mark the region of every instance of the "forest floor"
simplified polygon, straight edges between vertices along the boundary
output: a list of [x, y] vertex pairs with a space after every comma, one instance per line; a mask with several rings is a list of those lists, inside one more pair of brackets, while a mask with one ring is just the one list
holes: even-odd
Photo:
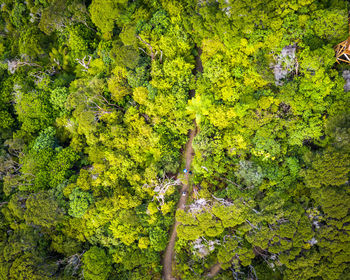
[[[177, 232], [177, 227], [181, 223], [175, 220], [175, 222], [171, 230], [170, 238], [164, 254], [163, 263], [163, 279], [167, 280], [171, 280], [175, 279], [172, 274], [173, 263], [174, 253], [174, 248], [176, 240]], [[194, 154], [192, 143], [194, 138], [198, 132], [198, 128], [194, 119], [193, 121], [194, 127], [189, 133], [189, 138], [186, 144], [184, 152], [185, 162], [185, 167], [189, 172], [191, 165]], [[189, 196], [190, 182], [190, 176], [188, 172], [185, 175], [184, 182], [181, 189], [180, 194], [181, 195], [177, 205], [177, 210], [181, 209], [185, 209], [186, 202]], [[196, 67], [192, 74], [196, 75], [199, 71], [201, 73], [203, 70], [201, 59], [200, 60], [201, 49], [198, 48], [198, 54], [196, 57]], [[196, 91], [192, 90], [190, 93], [190, 97], [194, 97]], [[182, 195], [185, 191], [186, 195]]]
[[[177, 227], [180, 223], [176, 220], [172, 228], [170, 238], [167, 247], [165, 251], [163, 262], [163, 278], [166, 280], [173, 280], [172, 271], [172, 266], [174, 253], [174, 249], [177, 233]], [[190, 168], [193, 157], [193, 151], [192, 142], [196, 134], [196, 128], [190, 131], [189, 141], [186, 143], [186, 147], [184, 153], [186, 162], [185, 167], [188, 171]], [[186, 202], [189, 195], [189, 189], [190, 185], [189, 180], [189, 175], [187, 172], [185, 175], [185, 183], [183, 183], [180, 193], [182, 193], [177, 206], [177, 210], [181, 209], [185, 209]], [[186, 192], [186, 195], [182, 195], [183, 192]]]
[[221, 268], [221, 264], [220, 263], [216, 263], [218, 264], [213, 265], [210, 270], [207, 276], [209, 278], [211, 278], [215, 276], [220, 272]]

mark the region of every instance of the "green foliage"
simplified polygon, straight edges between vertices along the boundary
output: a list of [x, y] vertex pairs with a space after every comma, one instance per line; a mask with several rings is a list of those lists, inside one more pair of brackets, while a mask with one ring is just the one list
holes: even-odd
[[53, 196], [52, 196], [47, 192], [39, 192], [35, 194], [31, 194], [27, 199], [26, 202], [26, 210], [24, 216], [24, 218], [28, 224], [32, 223], [36, 225], [48, 228], [55, 227], [63, 218], [63, 211], [59, 207]]
[[25, 15], [26, 11], [27, 13], [25, 5], [26, 4], [20, 3], [16, 1], [14, 4], [11, 14], [11, 20], [15, 27], [20, 28], [22, 25], [27, 23], [27, 19]]
[[40, 133], [40, 134], [35, 140], [33, 145], [33, 149], [36, 151], [47, 148], [53, 148], [55, 144], [55, 138], [54, 140], [55, 133], [55, 129], [52, 127], [48, 127]]
[[30, 253], [25, 253], [14, 261], [9, 271], [9, 279], [24, 279], [37, 280], [42, 279], [46, 280], [50, 278], [50, 274], [52, 273], [52, 268], [51, 271], [46, 268], [47, 265], [44, 264], [42, 259], [39, 257]]
[[84, 26], [80, 24], [80, 25], [71, 26], [68, 31], [67, 35], [68, 39], [67, 45], [68, 47], [71, 51], [71, 55], [75, 58], [81, 58], [88, 53], [89, 49], [89, 45], [91, 44], [93, 39], [92, 32]]
[[13, 119], [11, 114], [9, 112], [5, 111], [0, 111], [0, 130], [3, 131], [4, 131], [11, 128], [14, 123], [14, 119]]
[[115, 64], [121, 66], [133, 69], [137, 66], [139, 58], [139, 53], [135, 47], [131, 46], [123, 46], [120, 44], [113, 44], [113, 46], [109, 53], [110, 58], [111, 57]]
[[75, 188], [69, 196], [69, 201], [70, 199], [68, 213], [73, 217], [79, 218], [83, 216], [87, 210], [90, 204], [92, 203], [93, 199], [91, 194], [87, 192], [81, 191], [80, 189], [76, 188]]
[[[177, 237], [175, 246], [176, 256], [172, 264], [174, 277], [184, 279], [205, 279], [213, 265], [219, 263], [222, 271], [212, 279], [303, 279], [332, 280], [349, 278], [349, 199], [350, 143], [349, 109], [350, 93], [347, 88], [348, 65], [335, 63], [334, 46], [348, 37], [348, 2], [339, 0], [255, 1], [119, 0], [26, 0], [2, 0], [0, 17], [0, 279], [162, 279], [162, 259], [176, 218]], [[187, 185], [187, 195], [181, 195], [178, 190]], [[180, 174], [185, 165], [192, 173]], [[189, 130], [195, 133], [193, 141], [189, 141]]]
[[42, 13], [40, 19], [39, 27], [42, 31], [48, 35], [50, 35], [53, 31], [57, 30], [61, 30], [64, 25], [68, 22], [67, 19], [66, 9], [66, 5], [68, 1], [64, 0], [54, 0], [56, 1], [51, 1], [50, 5], [44, 5], [46, 6], [42, 11]]
[[43, 45], [44, 41], [44, 37], [37, 28], [31, 27], [27, 29], [22, 31], [21, 34], [19, 41], [19, 52], [24, 55], [35, 57], [44, 53]]
[[66, 88], [60, 87], [58, 87], [53, 90], [52, 91], [50, 95], [50, 101], [54, 109], [64, 111], [65, 109], [65, 103], [67, 99], [68, 95], [68, 91]]
[[21, 129], [27, 133], [35, 133], [42, 129], [43, 129], [50, 125], [53, 121], [53, 114], [50, 103], [49, 104], [48, 96], [45, 92], [34, 90], [26, 93], [19, 91], [16, 97], [16, 101], [15, 108], [18, 115], [18, 119], [22, 124]]
[[83, 264], [84, 278], [93, 280], [94, 279], [104, 280], [107, 279], [111, 271], [111, 261], [109, 257], [106, 253], [104, 249], [94, 246], [89, 249], [83, 256]]
[[127, 5], [127, 1], [125, 0], [113, 1], [109, 1], [93, 0], [89, 8], [91, 15], [91, 19], [94, 24], [101, 30], [102, 34], [105, 39], [109, 39], [111, 38], [114, 25], [120, 16], [121, 10]]
[[243, 180], [244, 184], [248, 187], [258, 186], [262, 183], [263, 177], [262, 171], [261, 167], [255, 165], [251, 162], [247, 161], [240, 161], [239, 163], [239, 167], [236, 173], [236, 175], [239, 179]]
[[156, 227], [150, 231], [149, 237], [150, 239], [150, 244], [154, 250], [159, 252], [164, 250], [167, 244], [167, 234], [163, 229]]
[[311, 159], [311, 168], [305, 171], [305, 180], [309, 187], [319, 187], [324, 184], [338, 186], [344, 184], [348, 181], [348, 177], [350, 165], [350, 158], [349, 154], [345, 153], [340, 153], [331, 149], [327, 150], [322, 154], [318, 154], [314, 155]]

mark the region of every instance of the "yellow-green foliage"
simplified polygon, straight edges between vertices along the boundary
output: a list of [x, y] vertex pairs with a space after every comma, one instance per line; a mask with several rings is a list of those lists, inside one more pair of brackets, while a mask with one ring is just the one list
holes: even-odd
[[[335, 0], [253, 0], [208, 1], [168, 0], [95, 0], [89, 1], [67, 0], [6, 0], [1, 3], [0, 30], [0, 279], [162, 279], [164, 253], [175, 221], [177, 226], [176, 254], [171, 265], [174, 277], [191, 280], [206, 278], [212, 266], [219, 263], [222, 268], [216, 279], [302, 279], [335, 280], [349, 278], [349, 221], [350, 119], [348, 81], [347, 63], [336, 64], [334, 46], [348, 38], [348, 2]], [[188, 182], [183, 170], [185, 161], [190, 162]], [[189, 185], [186, 197], [178, 192], [185, 184]], [[185, 206], [177, 209], [178, 201], [186, 199]], [[188, 143], [190, 131], [196, 132], [193, 141]]]

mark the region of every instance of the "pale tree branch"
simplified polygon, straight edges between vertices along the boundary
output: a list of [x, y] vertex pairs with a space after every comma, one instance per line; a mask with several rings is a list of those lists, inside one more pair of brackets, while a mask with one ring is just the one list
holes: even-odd
[[[143, 43], [147, 46], [150, 51], [150, 54], [147, 53], [144, 49], [140, 48], [139, 49], [145, 53], [145, 54], [150, 56], [152, 61], [153, 61], [158, 53], [158, 51], [155, 51], [154, 53], [153, 46], [152, 48], [151, 44], [144, 40], [138, 35], [136, 37]], [[160, 63], [162, 63], [163, 53], [160, 49], [160, 60], [159, 58]]]
[[152, 188], [155, 193], [153, 200], [155, 199], [159, 202], [161, 206], [164, 205], [165, 201], [165, 196], [168, 191], [170, 187], [174, 187], [180, 185], [181, 183], [180, 179], [169, 178], [166, 176], [162, 177], [164, 178], [158, 178], [157, 181], [153, 182], [150, 184], [146, 184], [142, 187], [148, 188]]
[[88, 58], [89, 56], [89, 60], [85, 62], [86, 56], [83, 57], [85, 58], [80, 59], [76, 58], [76, 61], [84, 68], [83, 71], [87, 71], [89, 69], [89, 65], [91, 61], [92, 58], [89, 54]]

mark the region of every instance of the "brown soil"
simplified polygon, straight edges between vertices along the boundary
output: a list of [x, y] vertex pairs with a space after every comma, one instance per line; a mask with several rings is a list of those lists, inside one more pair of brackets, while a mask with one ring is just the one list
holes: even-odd
[[[176, 279], [172, 275], [172, 266], [174, 253], [174, 249], [177, 233], [176, 231], [177, 227], [180, 223], [176, 220], [172, 228], [170, 238], [164, 255], [163, 262], [163, 278], [166, 280], [171, 280]], [[190, 131], [189, 139], [186, 145], [184, 153], [185, 157], [185, 168], [189, 171], [193, 157], [193, 151], [192, 142], [196, 134], [196, 124], [194, 121], [195, 128]], [[183, 184], [180, 192], [181, 194], [186, 191], [186, 196], [181, 195], [180, 199], [177, 206], [177, 210], [181, 209], [185, 209], [186, 202], [189, 195], [189, 176], [186, 172], [185, 179], [185, 183]]]
[[[163, 257], [163, 280], [174, 280], [177, 279], [173, 277], [172, 269], [173, 269], [174, 248], [177, 234], [177, 227], [180, 223], [176, 220], [171, 230], [170, 238]], [[198, 128], [196, 123], [194, 119], [194, 129], [190, 130], [189, 134], [189, 138], [186, 144], [184, 152], [185, 160], [185, 169], [190, 170], [191, 165], [194, 154], [192, 144], [193, 140], [197, 133]], [[185, 209], [186, 202], [188, 198], [189, 194], [189, 176], [186, 172], [185, 179], [185, 183], [183, 183], [180, 193], [182, 193], [177, 206], [177, 210], [181, 209]], [[201, 63], [200, 55], [202, 52], [200, 48], [197, 48], [198, 52], [198, 56], [196, 58], [196, 67], [193, 73], [195, 75], [199, 72], [203, 71], [202, 61]], [[195, 97], [195, 91], [191, 89], [190, 97]], [[185, 196], [182, 195], [183, 192], [187, 192]]]
[[220, 263], [216, 263], [218, 264], [213, 265], [210, 270], [208, 274], [207, 275], [208, 279], [209, 278], [216, 276], [220, 271], [221, 269], [221, 265]]

